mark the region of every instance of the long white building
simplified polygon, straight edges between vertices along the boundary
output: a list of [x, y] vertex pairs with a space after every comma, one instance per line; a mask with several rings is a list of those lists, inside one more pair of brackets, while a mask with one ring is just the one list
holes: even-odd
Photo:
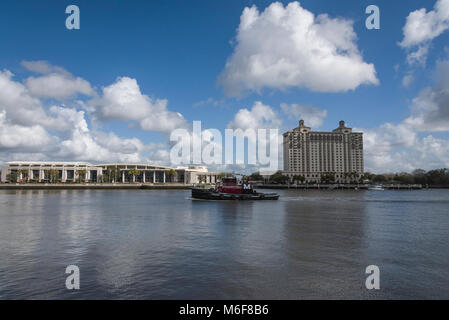
[[207, 167], [199, 166], [182, 167], [174, 168], [163, 166], [148, 164], [116, 163], [102, 164], [91, 164], [87, 162], [66, 162], [62, 161], [58, 162], [34, 161], [12, 161], [5, 163], [1, 170], [1, 182], [43, 182], [54, 183], [59, 182], [63, 183], [74, 182], [133, 183], [182, 183], [186, 184], [205, 183], [215, 183], [218, 179], [219, 173], [213, 172], [208, 172]]
[[339, 127], [331, 132], [326, 132], [312, 131], [310, 127], [305, 126], [304, 121], [300, 119], [298, 127], [283, 134], [283, 142], [284, 174], [290, 177], [299, 176], [303, 176], [306, 182], [320, 182], [323, 175], [334, 175], [336, 182], [346, 182], [360, 177], [364, 172], [363, 147], [363, 132], [353, 132], [351, 128], [346, 127], [344, 121], [340, 121]]

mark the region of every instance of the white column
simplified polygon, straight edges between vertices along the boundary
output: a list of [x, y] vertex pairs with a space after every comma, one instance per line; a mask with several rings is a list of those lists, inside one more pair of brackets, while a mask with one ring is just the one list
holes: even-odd
[[43, 181], [41, 180], [44, 179], [44, 170], [41, 168], [39, 168], [39, 182]]
[[122, 183], [126, 182], [125, 181], [125, 173], [126, 172], [122, 171]]
[[147, 182], [146, 181], [146, 171], [143, 171], [143, 183]]
[[163, 171], [163, 183], [166, 183], [166, 173], [167, 172]]
[[157, 182], [156, 181], [156, 171], [153, 171], [153, 183]]

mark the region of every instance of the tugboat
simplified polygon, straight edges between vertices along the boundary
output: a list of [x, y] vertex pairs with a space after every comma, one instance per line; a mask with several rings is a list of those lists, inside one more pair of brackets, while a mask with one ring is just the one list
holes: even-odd
[[242, 183], [238, 185], [237, 178], [233, 177], [234, 178], [224, 178], [221, 183], [217, 184], [215, 188], [206, 189], [202, 188], [192, 188], [192, 198], [198, 199], [209, 200], [277, 200], [279, 197], [279, 195], [275, 193], [260, 193], [253, 189], [252, 185], [246, 182], [242, 181]]

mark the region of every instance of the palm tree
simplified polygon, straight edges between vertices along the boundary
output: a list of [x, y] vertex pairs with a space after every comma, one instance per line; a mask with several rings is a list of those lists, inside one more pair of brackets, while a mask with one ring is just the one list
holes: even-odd
[[7, 180], [11, 182], [17, 182], [18, 176], [18, 172], [16, 171], [10, 171], [12, 172], [7, 175]]
[[49, 180], [48, 181], [48, 182], [53, 183], [57, 182], [57, 181], [59, 178], [59, 170], [55, 169], [48, 169], [44, 170], [45, 179]]
[[114, 182], [116, 182], [120, 180], [121, 176], [121, 172], [119, 168], [117, 166], [113, 171]]
[[204, 175], [199, 175], [198, 177], [199, 183], [205, 183], [206, 181], [206, 176]]
[[301, 175], [294, 175], [293, 177], [293, 181], [300, 181], [301, 185], [305, 180], [305, 177]]
[[176, 170], [172, 169], [169, 169], [167, 173], [170, 178], [171, 182], [175, 182], [173, 180], [173, 178], [177, 177], [177, 173]]
[[132, 176], [132, 182], [136, 182], [135, 181], [136, 176], [139, 176], [140, 175], [140, 171], [136, 169], [132, 168], [128, 170], [128, 174]]
[[[78, 182], [81, 182], [81, 180], [85, 180], [85, 176], [87, 172], [85, 169], [79, 169], [75, 171], [77, 172], [76, 173], [78, 177]], [[84, 178], [81, 177], [83, 176]]]
[[111, 183], [113, 178], [112, 176], [114, 168], [115, 167], [109, 166], [107, 167], [106, 168], [104, 172], [103, 171], [104, 179], [105, 181]]
[[28, 180], [28, 178], [29, 170], [25, 169], [21, 169], [19, 170], [18, 171], [19, 178], [21, 174], [22, 175], [21, 180], [21, 181]]

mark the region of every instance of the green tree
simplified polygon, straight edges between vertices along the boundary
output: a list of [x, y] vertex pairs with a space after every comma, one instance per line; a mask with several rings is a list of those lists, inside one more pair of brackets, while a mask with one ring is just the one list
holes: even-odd
[[140, 175], [140, 171], [136, 169], [132, 168], [128, 170], [128, 176], [129, 174], [132, 178], [132, 182], [135, 182], [135, 178]]
[[107, 166], [105, 170], [103, 172], [103, 179], [104, 181], [109, 183], [113, 182], [114, 178], [114, 173], [115, 167], [113, 166]]
[[87, 172], [86, 169], [78, 169], [77, 171], [76, 169], [77, 180], [80, 184], [81, 182], [86, 180], [85, 176]]
[[402, 184], [410, 184], [414, 183], [414, 179], [412, 175], [408, 173], [402, 172], [403, 173], [397, 174], [394, 176], [394, 180]]
[[169, 177], [171, 182], [174, 182], [174, 180], [177, 176], [177, 171], [173, 169], [171, 169], [167, 171], [167, 173]]
[[254, 173], [249, 176], [249, 180], [254, 181], [263, 181], [263, 177], [264, 176], [260, 175], [261, 174], [257, 172], [255, 173]]
[[16, 171], [11, 171], [7, 176], [7, 180], [11, 182], [17, 182], [18, 178], [18, 172]]
[[283, 184], [287, 183], [289, 181], [289, 177], [284, 175], [283, 175], [281, 171], [279, 171], [274, 174], [270, 176], [270, 182], [278, 183]]
[[426, 175], [430, 184], [437, 185], [445, 185], [449, 184], [449, 169], [443, 168], [445, 169], [439, 169], [428, 171]]
[[388, 181], [388, 180], [385, 175], [374, 175], [372, 179], [373, 182], [384, 182]]
[[28, 169], [21, 169], [19, 170], [18, 171], [18, 176], [22, 175], [21, 180], [22, 181], [28, 181], [29, 171]]
[[44, 175], [46, 180], [51, 183], [55, 183], [58, 182], [59, 178], [59, 170], [55, 169], [45, 169], [44, 171]]
[[198, 178], [199, 183], [205, 183], [206, 181], [206, 175], [199, 175]]
[[116, 182], [121, 181], [122, 177], [122, 173], [120, 169], [118, 167], [114, 167], [112, 171], [112, 179], [113, 181], [111, 182], [118, 183]]
[[300, 182], [301, 184], [305, 181], [305, 177], [302, 175], [294, 175], [293, 178], [293, 182]]
[[328, 173], [321, 175], [321, 182], [324, 183], [335, 183], [335, 173]]
[[362, 180], [372, 180], [372, 179], [374, 175], [371, 173], [367, 172], [362, 175]]
[[426, 174], [426, 171], [421, 169], [417, 169], [412, 172], [413, 178], [414, 183], [419, 184], [428, 184], [428, 178]]

